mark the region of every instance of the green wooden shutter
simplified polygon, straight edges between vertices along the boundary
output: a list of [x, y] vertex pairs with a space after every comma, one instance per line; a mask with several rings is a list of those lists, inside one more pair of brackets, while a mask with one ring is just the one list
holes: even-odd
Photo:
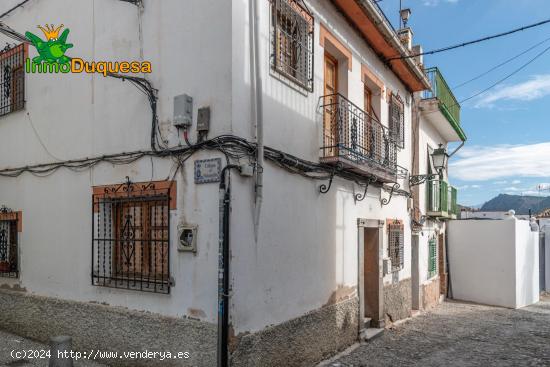
[[437, 239], [433, 238], [429, 240], [428, 245], [429, 249], [428, 270], [428, 278], [431, 278], [436, 275], [437, 271], [437, 249], [436, 240]]

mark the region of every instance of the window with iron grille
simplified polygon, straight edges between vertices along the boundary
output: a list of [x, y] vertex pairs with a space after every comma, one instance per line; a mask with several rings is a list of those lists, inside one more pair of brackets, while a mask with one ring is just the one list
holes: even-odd
[[21, 44], [16, 46], [8, 45], [0, 52], [0, 116], [23, 109], [25, 105], [25, 80], [24, 67], [26, 52], [26, 44]]
[[16, 278], [19, 274], [18, 255], [18, 224], [19, 216], [14, 212], [2, 206], [0, 209], [0, 277]]
[[271, 68], [301, 87], [311, 92], [313, 91], [313, 54], [314, 22], [313, 17], [305, 5], [302, 0], [270, 0], [271, 4], [271, 20], [272, 24], [271, 39]]
[[428, 243], [429, 256], [428, 259], [428, 278], [430, 278], [434, 277], [437, 273], [437, 243], [435, 238], [431, 238]]
[[93, 222], [92, 285], [168, 294], [171, 286], [169, 249], [171, 185], [161, 185], [166, 182], [135, 183], [127, 182], [120, 185], [94, 189], [93, 202]]
[[388, 232], [389, 236], [388, 247], [388, 257], [390, 258], [392, 267], [392, 271], [398, 271], [404, 268], [404, 224], [400, 221], [393, 221], [388, 224]]
[[390, 100], [389, 109], [389, 128], [390, 136], [394, 142], [396, 142], [400, 148], [404, 148], [405, 135], [404, 128], [404, 105], [401, 99], [396, 95], [392, 93]]

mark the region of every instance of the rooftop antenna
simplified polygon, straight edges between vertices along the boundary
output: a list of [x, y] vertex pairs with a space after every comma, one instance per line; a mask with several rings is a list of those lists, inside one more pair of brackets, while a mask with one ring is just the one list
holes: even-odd
[[402, 9], [402, 0], [399, 0], [399, 28], [402, 28], [402, 19], [401, 15]]

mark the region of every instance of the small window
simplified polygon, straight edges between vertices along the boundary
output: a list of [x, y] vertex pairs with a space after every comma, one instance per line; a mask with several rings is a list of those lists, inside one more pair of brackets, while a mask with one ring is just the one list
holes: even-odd
[[434, 277], [437, 273], [437, 247], [436, 240], [435, 238], [431, 238], [428, 243], [428, 250], [429, 254], [428, 261], [428, 278], [430, 278]]
[[311, 92], [313, 91], [313, 46], [314, 24], [313, 17], [303, 2], [296, 0], [270, 0], [272, 5], [271, 8], [272, 34], [271, 49], [271, 67], [276, 71], [301, 87]]
[[24, 43], [16, 46], [7, 45], [0, 53], [0, 116], [23, 109], [25, 105], [25, 93], [24, 86], [25, 78], [24, 73], [25, 51], [26, 49]]
[[390, 258], [393, 272], [403, 269], [404, 265], [404, 226], [402, 222], [398, 220], [388, 223], [388, 232], [389, 236], [388, 247], [388, 257]]
[[170, 276], [169, 245], [171, 195], [171, 184], [167, 182], [133, 183], [129, 182], [116, 186], [94, 188], [93, 203], [94, 214], [92, 276], [92, 285], [168, 294], [170, 290]]
[[404, 105], [400, 97], [392, 93], [390, 100], [389, 109], [389, 130], [391, 139], [401, 148], [404, 148]]
[[17, 278], [19, 273], [18, 256], [18, 230], [20, 227], [20, 214], [4, 207], [0, 208], [0, 277]]

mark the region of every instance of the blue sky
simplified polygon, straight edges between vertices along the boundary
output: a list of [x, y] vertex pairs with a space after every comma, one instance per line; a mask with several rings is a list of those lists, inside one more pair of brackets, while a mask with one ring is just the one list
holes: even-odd
[[[550, 89], [550, 50], [525, 69], [490, 91], [463, 104], [461, 112], [461, 122], [468, 136], [467, 144], [450, 161], [450, 182], [459, 188], [459, 203], [467, 205], [481, 204], [500, 193], [531, 195], [550, 195]], [[421, 44], [426, 51], [471, 40], [501, 32], [550, 18], [550, 0], [402, 0], [405, 7], [412, 8], [412, 14], [409, 23], [414, 33], [414, 44]], [[424, 57], [425, 66], [438, 66], [451, 87], [466, 81], [541, 42], [546, 41], [526, 54], [494, 71], [480, 79], [454, 90], [455, 96], [462, 100], [484, 89], [518, 68], [550, 45], [550, 24], [494, 40], [438, 54]], [[398, 24], [399, 0], [383, 0], [379, 3], [394, 26]], [[536, 189], [540, 185], [547, 190]]]

